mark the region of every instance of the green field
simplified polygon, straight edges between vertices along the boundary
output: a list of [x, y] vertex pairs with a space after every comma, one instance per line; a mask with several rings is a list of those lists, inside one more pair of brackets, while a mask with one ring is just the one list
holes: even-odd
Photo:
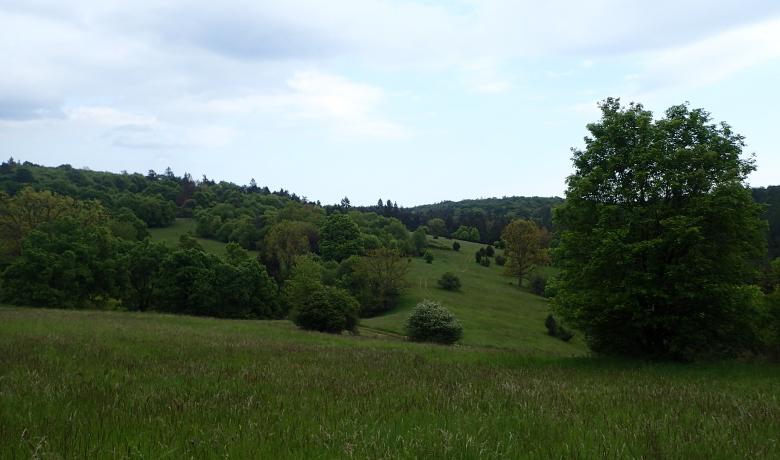
[[[416, 303], [424, 299], [437, 300], [451, 310], [464, 326], [463, 344], [509, 348], [528, 354], [571, 356], [584, 353], [586, 349], [579, 338], [567, 343], [546, 334], [544, 321], [550, 310], [549, 301], [518, 287], [516, 280], [502, 275], [504, 269], [492, 263], [489, 268], [476, 264], [474, 255], [482, 245], [460, 240], [461, 248], [458, 252], [450, 250], [453, 240], [440, 238], [431, 242], [434, 261], [429, 265], [421, 258], [412, 259], [408, 280], [408, 290], [402, 298], [399, 307], [388, 315], [362, 320], [360, 324], [372, 328], [402, 334], [404, 321]], [[450, 271], [461, 277], [462, 287], [459, 291], [447, 291], [438, 287], [437, 281], [443, 273]], [[434, 246], [441, 246], [448, 249], [438, 249]]]
[[0, 312], [0, 458], [620, 458], [777, 458], [780, 447], [780, 366], [742, 363], [684, 365], [610, 361], [591, 358], [529, 357], [516, 351], [473, 347], [446, 347], [364, 337], [336, 336], [299, 331], [286, 321], [238, 321], [136, 313], [50, 310], [1, 307]]

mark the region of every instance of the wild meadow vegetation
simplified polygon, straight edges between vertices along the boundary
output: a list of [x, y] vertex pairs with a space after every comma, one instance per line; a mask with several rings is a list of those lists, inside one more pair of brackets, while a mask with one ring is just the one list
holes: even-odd
[[0, 456], [4, 458], [88, 457], [113, 458], [566, 458], [776, 458], [780, 431], [780, 367], [755, 363], [731, 362], [686, 364], [527, 355], [515, 350], [468, 346], [448, 347], [361, 336], [340, 336], [300, 331], [287, 321], [224, 320], [145, 313], [48, 310], [0, 307]]
[[639, 105], [607, 99], [581, 150], [573, 150], [574, 172], [568, 179], [567, 199], [507, 197], [405, 208], [390, 200], [355, 208], [346, 197], [337, 205], [324, 205], [284, 190], [272, 191], [253, 180], [246, 186], [172, 173], [122, 174], [36, 165], [11, 159], [0, 166], [0, 326], [0, 458], [52, 457], [173, 458], [249, 457], [256, 458], [773, 458], [780, 449], [780, 252], [780, 186], [749, 190], [746, 179], [756, 165], [742, 154], [743, 138], [702, 110], [676, 105], [658, 119]]

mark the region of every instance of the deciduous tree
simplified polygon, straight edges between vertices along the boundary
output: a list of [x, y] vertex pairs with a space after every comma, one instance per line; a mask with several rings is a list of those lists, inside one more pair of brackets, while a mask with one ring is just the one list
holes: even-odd
[[547, 260], [547, 255], [541, 245], [541, 231], [535, 223], [527, 220], [517, 219], [508, 224], [502, 233], [502, 239], [506, 245], [504, 254], [507, 259], [504, 272], [518, 279], [518, 285], [522, 285], [522, 281], [528, 277], [533, 269]]
[[601, 103], [602, 116], [598, 122], [589, 124], [584, 150], [573, 150], [574, 174], [569, 177], [565, 202], [554, 212], [559, 241], [556, 257], [561, 270], [556, 297], [559, 313], [567, 322], [583, 331], [591, 348], [601, 353], [638, 354], [685, 359], [704, 353], [731, 353], [753, 345], [755, 308], [759, 294], [749, 285], [755, 281], [757, 260], [765, 254], [765, 223], [761, 219], [761, 208], [755, 204], [745, 182], [755, 163], [742, 157], [743, 139], [726, 124], [713, 124], [707, 111], [682, 105], [670, 107], [663, 118], [657, 120], [639, 104], [622, 105], [614, 98]]

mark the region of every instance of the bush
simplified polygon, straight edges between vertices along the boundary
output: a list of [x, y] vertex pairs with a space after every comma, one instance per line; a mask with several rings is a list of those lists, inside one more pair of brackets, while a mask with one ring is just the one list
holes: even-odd
[[479, 264], [481, 262], [483, 255], [480, 250], [476, 253], [475, 254], [475, 262]]
[[459, 251], [459, 250], [461, 246], [459, 242], [455, 241], [454, 243], [453, 241], [452, 249], [455, 251]]
[[309, 293], [308, 297], [300, 304], [296, 306], [291, 315], [294, 323], [303, 329], [339, 334], [344, 330], [353, 332], [357, 331], [359, 304], [346, 290], [320, 285], [317, 289]]
[[569, 341], [574, 337], [574, 333], [573, 333], [566, 329], [562, 327], [559, 327], [557, 337], [565, 342]]
[[406, 332], [410, 339], [414, 341], [424, 341], [445, 344], [452, 344], [456, 342], [461, 338], [463, 330], [461, 325], [454, 316], [445, 308], [435, 301], [423, 300], [413, 310], [406, 322]]
[[574, 337], [574, 333], [557, 324], [557, 322], [552, 314], [549, 314], [545, 320], [545, 326], [550, 336], [556, 337], [566, 342], [570, 341]]
[[423, 256], [426, 262], [427, 263], [431, 264], [434, 259], [434, 258], [433, 254], [429, 251], [426, 251]]
[[445, 272], [438, 281], [439, 286], [446, 290], [458, 290], [461, 286], [461, 282], [458, 276], [451, 272]]
[[495, 261], [496, 265], [500, 266], [504, 266], [506, 262], [506, 258], [504, 256], [500, 255], [496, 255], [495, 257]]
[[488, 257], [492, 257], [495, 255], [495, 251], [493, 246], [489, 245], [485, 248], [485, 253]]
[[544, 276], [534, 272], [529, 281], [530, 290], [535, 294], [539, 296], [544, 296], [546, 290], [547, 278]]
[[548, 314], [548, 315], [545, 320], [545, 327], [546, 327], [548, 331], [548, 335], [555, 336], [557, 336], [558, 331], [557, 324], [552, 314]]
[[489, 267], [491, 262], [490, 263], [490, 259], [487, 257], [483, 257], [480, 261], [479, 263], [483, 266], [485, 267]]

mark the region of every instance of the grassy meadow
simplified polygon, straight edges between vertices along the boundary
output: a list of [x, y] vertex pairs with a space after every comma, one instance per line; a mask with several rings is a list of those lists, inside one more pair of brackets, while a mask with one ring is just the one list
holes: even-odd
[[118, 312], [72, 311], [0, 307], [0, 458], [622, 458], [776, 458], [780, 449], [780, 366], [738, 363], [684, 365], [613, 361], [590, 358], [530, 357], [512, 350], [466, 346], [446, 347], [367, 337], [336, 336], [299, 331], [286, 321], [241, 321]]

